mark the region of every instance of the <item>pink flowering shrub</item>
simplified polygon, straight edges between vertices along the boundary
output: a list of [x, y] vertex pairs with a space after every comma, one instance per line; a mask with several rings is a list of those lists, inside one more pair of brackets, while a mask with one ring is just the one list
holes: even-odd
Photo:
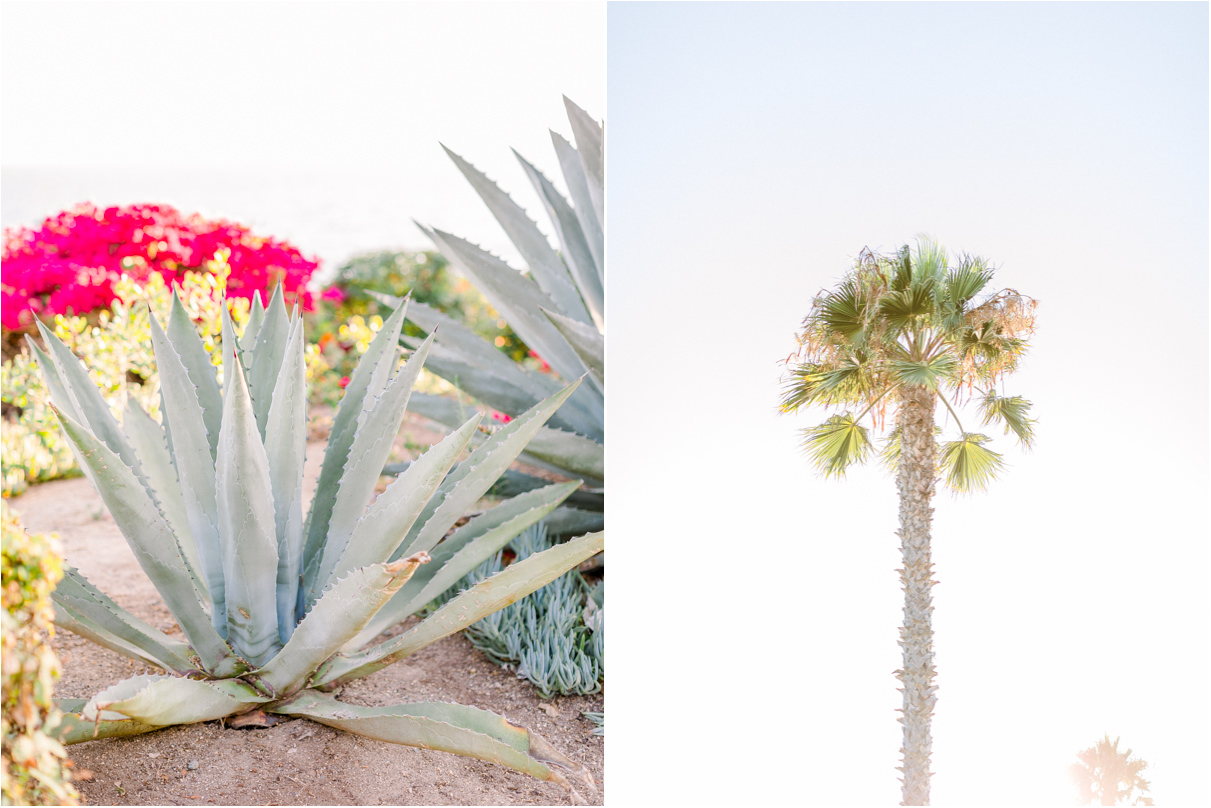
[[197, 214], [185, 215], [170, 206], [146, 204], [101, 209], [87, 202], [46, 219], [40, 229], [10, 228], [4, 230], [2, 257], [3, 276], [0, 280], [0, 325], [10, 330], [31, 326], [34, 318], [63, 314], [81, 315], [110, 305], [114, 297], [112, 285], [124, 272], [137, 280], [145, 280], [152, 271], [162, 275], [166, 283], [179, 282], [186, 271], [201, 271], [219, 250], [225, 251], [231, 271], [226, 288], [228, 297], [250, 298], [259, 289], [264, 300], [280, 280], [288, 307], [297, 301], [305, 311], [313, 310], [313, 300], [305, 285], [319, 265], [286, 242], [257, 236], [242, 225], [228, 221], [206, 219]]

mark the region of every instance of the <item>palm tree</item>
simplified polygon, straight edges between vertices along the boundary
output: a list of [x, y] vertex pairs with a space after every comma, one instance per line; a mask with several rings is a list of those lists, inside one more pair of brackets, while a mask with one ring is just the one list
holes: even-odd
[[[983, 425], [999, 423], [1025, 447], [1032, 443], [1034, 421], [1026, 416], [1030, 403], [1018, 396], [1003, 397], [995, 386], [1017, 367], [1033, 329], [1035, 301], [1008, 289], [977, 299], [992, 280], [994, 270], [984, 259], [963, 256], [952, 266], [942, 246], [922, 236], [913, 250], [906, 246], [894, 255], [880, 255], [865, 249], [837, 288], [818, 294], [798, 336], [800, 348], [786, 360], [788, 375], [781, 403], [783, 413], [814, 405], [836, 412], [821, 425], [802, 430], [807, 455], [825, 476], [842, 477], [849, 466], [869, 459], [873, 441], [862, 421], [869, 415], [873, 428], [883, 429], [892, 413], [894, 427], [886, 436], [879, 454], [896, 474], [903, 562], [904, 622], [899, 634], [904, 666], [895, 673], [902, 683], [902, 805], [928, 805], [929, 798], [931, 739], [930, 726], [936, 698], [931, 619], [932, 564], [930, 558], [931, 500], [938, 477], [959, 493], [985, 488], [1003, 466], [1001, 455], [984, 446], [989, 437], [965, 430], [956, 411], [961, 404], [976, 398]], [[934, 412], [940, 400], [959, 428], [959, 439], [937, 445]]]
[[1139, 758], [1131, 759], [1132, 750], [1118, 751], [1118, 737], [1112, 744], [1106, 734], [1095, 746], [1078, 753], [1079, 763], [1069, 766], [1069, 775], [1077, 787], [1079, 804], [1087, 805], [1096, 799], [1103, 806], [1112, 806], [1129, 799], [1135, 791], [1140, 792], [1134, 804], [1149, 806], [1153, 804], [1153, 800], [1143, 794], [1150, 789], [1150, 784], [1140, 776], [1148, 764]]

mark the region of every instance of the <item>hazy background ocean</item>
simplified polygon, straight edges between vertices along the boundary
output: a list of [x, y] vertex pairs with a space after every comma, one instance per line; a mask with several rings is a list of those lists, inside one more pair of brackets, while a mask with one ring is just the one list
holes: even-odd
[[[410, 166], [411, 182], [405, 180], [402, 169], [371, 170], [361, 167], [349, 171], [293, 169], [117, 168], [57, 168], [5, 167], [0, 170], [0, 224], [6, 228], [22, 225], [36, 228], [49, 216], [85, 201], [104, 206], [144, 203], [168, 204], [187, 214], [196, 212], [211, 218], [226, 218], [247, 226], [255, 233], [288, 241], [306, 256], [322, 261], [314, 280], [321, 283], [353, 254], [384, 249], [433, 249], [433, 245], [413, 223], [413, 219], [468, 238], [520, 268], [525, 266], [477, 196], [440, 149], [432, 163], [421, 168], [426, 181], [416, 183], [417, 166]], [[538, 210], [526, 181], [509, 178], [505, 184], [521, 205]]]

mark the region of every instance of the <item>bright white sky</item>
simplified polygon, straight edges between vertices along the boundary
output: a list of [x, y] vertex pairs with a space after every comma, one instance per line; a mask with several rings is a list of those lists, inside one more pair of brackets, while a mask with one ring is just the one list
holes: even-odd
[[0, 45], [0, 126], [5, 174], [4, 225], [33, 225], [62, 208], [87, 200], [103, 205], [154, 201], [238, 220], [265, 234], [289, 239], [306, 254], [321, 254], [333, 270], [352, 250], [431, 246], [412, 218], [468, 238], [510, 258], [517, 256], [493, 219], [438, 144], [444, 143], [487, 173], [541, 219], [533, 192], [510, 148], [529, 158], [562, 188], [548, 129], [572, 138], [561, 96], [566, 95], [600, 120], [604, 117], [604, 3], [313, 3], [245, 2], [76, 3], [4, 2]]
[[1012, 467], [990, 493], [957, 500], [944, 491], [934, 501], [935, 621], [939, 700], [934, 725], [934, 805], [1070, 805], [1065, 768], [1106, 732], [1145, 759], [1158, 806], [1211, 803], [1208, 679], [1208, 5], [1201, 3], [621, 4], [608, 8], [611, 592], [610, 772], [648, 771], [646, 781], [611, 783], [617, 804], [898, 804], [897, 637], [901, 606], [895, 482], [876, 467], [837, 483], [816, 477], [798, 449], [797, 432], [826, 415], [776, 416], [780, 367], [816, 291], [833, 286], [863, 246], [890, 251], [925, 231], [954, 250], [984, 255], [1000, 267], [995, 282], [1040, 300], [1032, 354], [1005, 389], [1035, 402], [1038, 447], [1029, 455], [993, 432]]

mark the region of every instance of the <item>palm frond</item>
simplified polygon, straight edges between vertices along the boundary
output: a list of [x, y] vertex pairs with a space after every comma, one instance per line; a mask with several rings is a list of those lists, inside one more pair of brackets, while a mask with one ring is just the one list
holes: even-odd
[[1020, 396], [999, 397], [994, 390], [990, 390], [979, 405], [983, 425], [988, 425], [994, 421], [1002, 424], [1005, 428], [1005, 434], [1014, 433], [1022, 446], [1029, 447], [1033, 444], [1035, 420], [1027, 416], [1031, 403]]
[[915, 319], [930, 315], [934, 310], [934, 301], [931, 289], [928, 285], [915, 285], [901, 291], [892, 291], [885, 294], [879, 302], [878, 312], [890, 329], [899, 330], [911, 325]]
[[966, 307], [967, 303], [984, 289], [994, 276], [994, 271], [983, 259], [965, 257], [960, 265], [950, 270], [947, 275], [943, 284], [946, 298], [962, 308]]
[[902, 428], [897, 424], [884, 438], [882, 447], [879, 453], [880, 458], [887, 468], [894, 474], [898, 471], [898, 465], [902, 450]]
[[998, 453], [986, 448], [982, 444], [990, 439], [986, 436], [974, 433], [963, 433], [959, 440], [946, 443], [939, 447], [939, 464], [945, 474], [948, 486], [958, 493], [968, 493], [978, 490], [986, 490], [989, 484], [1004, 467], [1002, 456]]
[[912, 271], [911, 250], [908, 245], [904, 245], [892, 261], [894, 268], [890, 285], [891, 291], [902, 291], [909, 288], [912, 278]]
[[937, 391], [941, 382], [954, 382], [960, 367], [958, 360], [949, 352], [943, 352], [924, 360], [912, 361], [900, 359], [892, 360], [889, 364], [892, 376], [897, 383], [912, 386], [923, 386], [932, 391]]
[[819, 302], [820, 308], [818, 318], [827, 329], [848, 338], [852, 338], [861, 333], [866, 324], [866, 311], [869, 301], [865, 291], [856, 280], [850, 279], [842, 284], [835, 292], [827, 295]]
[[912, 270], [912, 282], [914, 286], [930, 287], [934, 286], [943, 279], [948, 268], [948, 261], [945, 250], [942, 246], [931, 237], [920, 235], [917, 239], [917, 248]]
[[852, 359], [836, 368], [823, 363], [804, 363], [791, 370], [790, 377], [784, 385], [780, 409], [784, 413], [795, 412], [801, 407], [812, 405], [826, 405], [859, 400], [869, 386], [866, 370], [863, 363]]
[[857, 423], [850, 412], [830, 417], [824, 424], [803, 429], [804, 447], [809, 457], [825, 477], [843, 477], [849, 466], [855, 463], [865, 462], [871, 452], [871, 443], [866, 428]]

